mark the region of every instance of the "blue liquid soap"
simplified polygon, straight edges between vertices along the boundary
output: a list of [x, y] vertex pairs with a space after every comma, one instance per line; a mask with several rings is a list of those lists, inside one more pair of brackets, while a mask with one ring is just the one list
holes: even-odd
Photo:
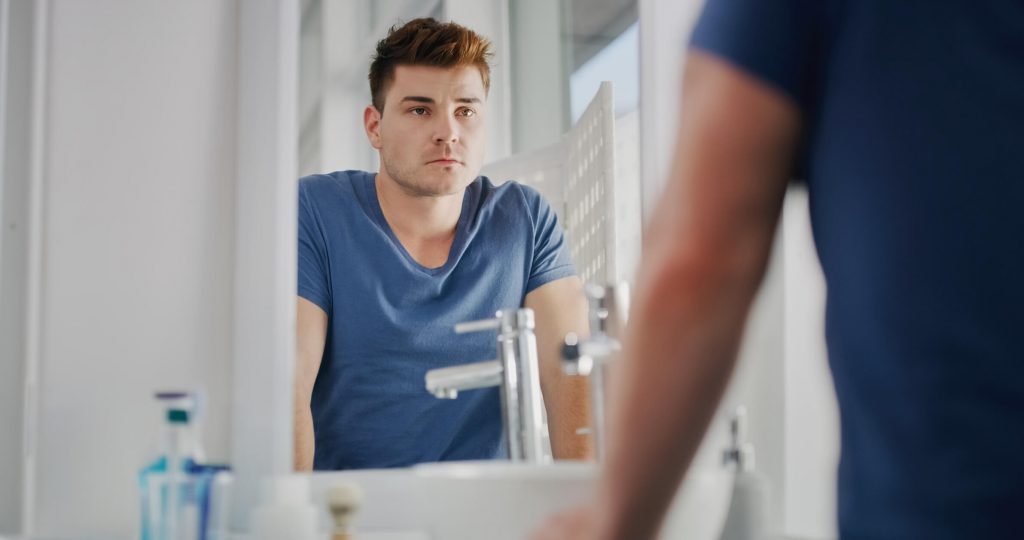
[[160, 456], [139, 472], [142, 523], [141, 540], [216, 540], [215, 525], [212, 521], [214, 511], [225, 512], [224, 508], [216, 508], [219, 499], [215, 496], [217, 476], [230, 470], [227, 466], [204, 464], [202, 450], [194, 419], [196, 397], [189, 393], [178, 392], [157, 394], [157, 398], [166, 405], [165, 422], [162, 431]]

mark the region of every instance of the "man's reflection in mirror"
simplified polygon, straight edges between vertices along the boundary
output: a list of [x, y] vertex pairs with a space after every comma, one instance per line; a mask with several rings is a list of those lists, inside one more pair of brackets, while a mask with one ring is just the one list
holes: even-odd
[[590, 438], [575, 432], [588, 424], [586, 379], [563, 376], [558, 355], [563, 335], [586, 330], [586, 307], [557, 215], [537, 191], [512, 180], [498, 185], [479, 175], [485, 150], [491, 49], [488, 40], [461, 25], [420, 18], [393, 29], [378, 43], [369, 73], [372, 102], [363, 113], [368, 143], [380, 153], [378, 172], [349, 170], [302, 177], [298, 192], [297, 364], [295, 378], [295, 468], [323, 470], [398, 467], [434, 461], [496, 459], [506, 455], [498, 389], [467, 390], [454, 400], [438, 400], [424, 389], [424, 376], [427, 370], [495, 358], [496, 348], [494, 333], [454, 334], [455, 323], [493, 317], [496, 311], [524, 306], [534, 309], [542, 391], [547, 411], [552, 453], [556, 459], [586, 459], [591, 453]]

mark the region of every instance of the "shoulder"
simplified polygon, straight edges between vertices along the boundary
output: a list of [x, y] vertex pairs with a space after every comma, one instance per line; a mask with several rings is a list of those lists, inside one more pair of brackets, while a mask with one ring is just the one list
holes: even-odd
[[367, 176], [372, 177], [372, 173], [362, 171], [349, 170], [320, 174], [315, 174], [302, 177], [298, 182], [298, 194], [300, 206], [335, 206], [339, 204], [346, 204], [354, 201], [356, 192], [359, 188], [358, 183], [366, 181]]
[[495, 185], [488, 177], [480, 177], [481, 191], [481, 200], [484, 205], [504, 210], [524, 211], [534, 220], [548, 211], [549, 205], [542, 195], [533, 187], [511, 180]]
[[844, 19], [837, 14], [842, 3], [837, 0], [785, 0], [770, 2], [758, 0], [708, 0], [690, 38], [690, 45], [727, 63], [762, 82], [803, 107], [813, 104], [824, 64], [828, 59], [828, 41], [840, 31], [836, 22]]
[[354, 184], [370, 173], [364, 171], [346, 170], [305, 176], [299, 179], [299, 193], [311, 195], [333, 191], [344, 190], [351, 191]]

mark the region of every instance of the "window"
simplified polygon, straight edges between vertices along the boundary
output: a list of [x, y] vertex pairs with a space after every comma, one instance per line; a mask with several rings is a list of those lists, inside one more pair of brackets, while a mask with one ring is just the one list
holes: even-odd
[[527, 151], [555, 142], [579, 116], [595, 94], [601, 81], [613, 81], [616, 98], [616, 112], [620, 117], [637, 111], [638, 105], [639, 71], [639, 48], [638, 9], [636, 0], [562, 0], [558, 2], [509, 2], [510, 42], [512, 58], [512, 130], [513, 152]]

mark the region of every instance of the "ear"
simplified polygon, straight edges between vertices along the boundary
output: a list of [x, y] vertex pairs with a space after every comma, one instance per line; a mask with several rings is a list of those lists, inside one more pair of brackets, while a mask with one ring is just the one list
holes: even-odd
[[364, 128], [369, 141], [372, 147], [379, 150], [381, 146], [380, 124], [381, 114], [373, 105], [368, 105], [364, 111]]

